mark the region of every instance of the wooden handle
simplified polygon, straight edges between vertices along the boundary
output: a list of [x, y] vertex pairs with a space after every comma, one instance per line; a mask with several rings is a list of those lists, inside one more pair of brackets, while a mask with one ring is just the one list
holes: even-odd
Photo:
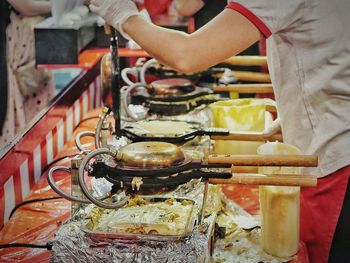
[[233, 174], [230, 179], [220, 179], [210, 178], [208, 183], [215, 184], [238, 184], [261, 185], [266, 185], [289, 186], [295, 186], [308, 187], [312, 187], [317, 185], [317, 177], [309, 175], [292, 175], [294, 174], [289, 175], [283, 174], [285, 175], [271, 175], [251, 173], [247, 173], [243, 174]]
[[282, 142], [283, 140], [282, 134], [274, 134], [270, 136], [265, 136], [261, 133], [236, 133], [230, 132], [230, 134], [226, 135], [217, 135], [211, 136], [211, 139], [214, 140], [230, 140], [249, 141], [278, 141]]
[[273, 89], [272, 84], [232, 84], [230, 85], [224, 85], [214, 86], [212, 87], [213, 91], [218, 92], [229, 92], [248, 93], [273, 93]]
[[267, 64], [267, 57], [265, 56], [233, 56], [233, 57], [226, 59], [223, 63], [234, 65], [245, 66], [266, 66]]
[[231, 172], [234, 173], [258, 173], [258, 167], [256, 166], [238, 166], [232, 165], [231, 168]]
[[[251, 82], [264, 83], [271, 83], [271, 79], [268, 73], [251, 72], [247, 71], [233, 71], [232, 76], [239, 80]], [[218, 73], [214, 75], [218, 78], [221, 78], [223, 75], [223, 73]]]
[[208, 164], [231, 164], [239, 166], [283, 166], [312, 167], [316, 167], [318, 163], [318, 159], [317, 156], [311, 155], [209, 155], [207, 160]]
[[262, 83], [271, 83], [271, 79], [268, 73], [251, 72], [239, 71], [234, 71], [233, 74], [234, 77], [240, 80], [244, 81], [248, 81]]
[[259, 167], [257, 166], [240, 166], [232, 165], [231, 168], [222, 168], [220, 169], [227, 170], [231, 170], [232, 173], [258, 173], [258, 171]]
[[106, 24], [104, 26], [104, 30], [106, 35], [111, 35], [112, 34], [112, 30], [110, 25]]

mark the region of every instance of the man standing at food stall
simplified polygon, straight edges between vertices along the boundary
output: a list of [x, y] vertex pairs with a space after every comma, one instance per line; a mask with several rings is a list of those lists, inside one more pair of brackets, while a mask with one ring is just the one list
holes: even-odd
[[315, 154], [319, 156], [319, 167], [307, 171], [320, 176], [318, 187], [302, 190], [301, 237], [308, 247], [311, 262], [343, 262], [350, 257], [350, 218], [349, 209], [350, 191], [349, 187], [350, 163], [350, 149], [349, 145], [350, 135], [350, 33], [348, 29], [350, 25], [350, 0], [296, 0], [292, 1], [282, 0], [245, 0], [229, 1], [226, 9], [210, 22], [199, 30], [191, 34], [165, 29], [154, 25], [140, 17], [134, 4], [131, 0], [91, 0], [91, 10], [102, 16], [107, 22], [117, 29], [125, 36], [133, 39], [150, 54], [163, 63], [181, 72], [187, 73], [202, 70], [220, 62], [227, 58], [240, 52], [256, 42], [262, 37], [267, 39], [268, 62], [279, 111], [284, 141], [301, 149], [304, 154]]

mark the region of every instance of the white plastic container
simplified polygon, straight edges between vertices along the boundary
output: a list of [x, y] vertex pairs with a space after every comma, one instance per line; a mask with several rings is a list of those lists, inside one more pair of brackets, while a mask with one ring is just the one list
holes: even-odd
[[[299, 240], [300, 204], [300, 187], [274, 186], [260, 186], [259, 191], [261, 218], [261, 246], [264, 251], [274, 256], [281, 257], [288, 257], [292, 256], [298, 252]], [[262, 144], [258, 149], [258, 154], [301, 155], [300, 149], [287, 144], [277, 142]], [[300, 174], [300, 168], [296, 167], [259, 167], [259, 172], [267, 174]]]

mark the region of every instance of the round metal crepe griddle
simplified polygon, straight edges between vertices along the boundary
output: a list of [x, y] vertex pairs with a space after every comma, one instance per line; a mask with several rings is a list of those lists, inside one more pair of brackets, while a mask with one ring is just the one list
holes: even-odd
[[191, 122], [178, 121], [156, 120], [147, 120], [145, 121], [141, 121], [133, 123], [123, 128], [123, 129], [129, 133], [132, 133], [140, 137], [150, 137], [154, 138], [159, 137], [178, 137], [186, 135], [195, 132], [200, 129], [200, 124]]
[[191, 81], [187, 80], [188, 79], [176, 78], [172, 78], [168, 79], [163, 79], [152, 82], [150, 86], [151, 86], [153, 94], [157, 96], [163, 97], [175, 97], [190, 93], [194, 91], [194, 87]]
[[182, 163], [185, 159], [184, 155], [180, 148], [175, 145], [170, 143], [164, 142], [150, 141], [152, 142], [139, 142], [130, 144], [125, 146], [118, 151], [117, 158], [119, 164], [121, 168], [146, 169], [153, 168], [157, 169], [169, 167], [178, 165]]

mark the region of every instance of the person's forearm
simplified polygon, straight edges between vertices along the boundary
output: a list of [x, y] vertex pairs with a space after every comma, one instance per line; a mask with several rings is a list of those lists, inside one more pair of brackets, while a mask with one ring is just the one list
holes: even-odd
[[39, 1], [31, 0], [8, 0], [8, 1], [14, 8], [16, 10], [22, 15], [26, 16], [30, 16], [45, 15], [50, 14], [51, 10], [51, 6], [50, 2]]
[[141, 44], [142, 48], [148, 52], [151, 56], [155, 57], [158, 61], [167, 65], [172, 68], [176, 69], [180, 69], [181, 66], [178, 63], [184, 53], [185, 46], [189, 39], [189, 35], [183, 32], [179, 31], [171, 30], [154, 25], [146, 21], [140, 16], [135, 16], [128, 19], [128, 20], [124, 25], [125, 30], [137, 43]]
[[190, 35], [182, 32], [162, 28], [145, 21], [142, 17], [138, 16], [130, 17], [123, 25], [124, 30], [146, 51], [162, 63], [171, 67], [178, 71], [186, 73], [196, 72], [205, 69], [222, 61], [227, 58], [240, 52], [259, 40], [261, 34], [255, 26], [239, 13], [229, 10], [225, 10], [216, 18], [199, 30]]

